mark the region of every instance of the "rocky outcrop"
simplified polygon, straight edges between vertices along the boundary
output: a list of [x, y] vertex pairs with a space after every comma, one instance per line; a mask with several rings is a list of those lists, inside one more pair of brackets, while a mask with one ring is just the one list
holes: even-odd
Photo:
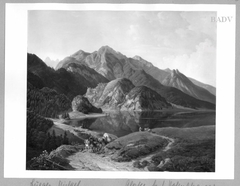
[[126, 96], [133, 87], [134, 89], [134, 86], [131, 81], [125, 78], [119, 78], [117, 79], [112, 81], [106, 84], [100, 84], [94, 89], [90, 89], [90, 87], [87, 91], [86, 96], [95, 106], [98, 106], [107, 109], [119, 109], [122, 107], [121, 106], [125, 100]]
[[104, 109], [132, 110], [136, 111], [153, 110], [161, 110], [167, 108], [171, 108], [171, 105], [162, 97], [156, 92], [147, 87], [143, 86], [135, 87], [129, 79], [123, 78], [119, 78], [112, 81], [107, 84], [101, 84], [94, 89], [88, 89], [86, 95], [86, 96], [90, 101], [93, 104]]
[[170, 104], [162, 97], [156, 92], [149, 88], [144, 86], [140, 86], [138, 87], [134, 87], [127, 95], [123, 105], [121, 107], [122, 110], [135, 110], [139, 111], [146, 110], [161, 110], [165, 108], [172, 108]]
[[101, 108], [97, 108], [92, 105], [88, 100], [86, 97], [79, 95], [75, 97], [72, 102], [72, 109], [73, 111], [77, 111], [81, 112], [85, 114], [92, 113], [102, 113], [102, 109]]

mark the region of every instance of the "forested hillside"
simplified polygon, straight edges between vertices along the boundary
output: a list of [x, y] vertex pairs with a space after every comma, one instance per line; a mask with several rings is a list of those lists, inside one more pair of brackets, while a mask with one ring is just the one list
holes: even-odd
[[32, 158], [39, 155], [41, 152], [45, 150], [49, 152], [54, 149], [63, 144], [69, 144], [68, 140], [66, 132], [65, 132], [64, 136], [56, 136], [54, 129], [51, 134], [47, 131], [53, 126], [53, 122], [31, 111], [27, 111], [27, 163]]
[[71, 102], [66, 96], [62, 94], [58, 94], [55, 90], [45, 87], [41, 89], [39, 89], [28, 83], [27, 90], [27, 109], [36, 113], [42, 116], [53, 118], [57, 118], [59, 114], [66, 113], [64, 112], [70, 111], [71, 107]]

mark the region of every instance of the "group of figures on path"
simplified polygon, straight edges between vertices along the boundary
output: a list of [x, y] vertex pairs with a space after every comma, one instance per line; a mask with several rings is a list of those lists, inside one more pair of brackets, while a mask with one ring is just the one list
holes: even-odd
[[95, 153], [101, 153], [105, 145], [106, 145], [113, 140], [111, 138], [107, 133], [104, 133], [104, 135], [102, 137], [98, 138], [91, 136], [89, 138], [84, 141], [85, 145], [85, 149], [88, 150], [90, 150]]

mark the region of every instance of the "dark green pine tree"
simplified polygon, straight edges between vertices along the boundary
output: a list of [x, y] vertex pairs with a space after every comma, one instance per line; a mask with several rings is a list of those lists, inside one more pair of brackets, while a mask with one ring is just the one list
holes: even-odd
[[42, 145], [43, 150], [47, 150], [49, 153], [50, 150], [49, 145], [50, 139], [51, 137], [49, 132], [46, 138], [43, 143], [43, 147]]
[[49, 149], [52, 150], [56, 149], [57, 147], [56, 141], [56, 137], [55, 130], [53, 130], [52, 133], [52, 135], [49, 142]]
[[64, 133], [63, 144], [68, 145], [69, 143], [68, 137], [67, 136], [67, 132], [65, 131]]

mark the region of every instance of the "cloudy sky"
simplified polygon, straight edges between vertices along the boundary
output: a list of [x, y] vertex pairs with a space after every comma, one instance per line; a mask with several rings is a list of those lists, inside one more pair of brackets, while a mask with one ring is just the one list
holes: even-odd
[[[28, 22], [28, 52], [36, 54], [43, 60], [47, 57], [60, 60], [68, 56], [81, 49], [87, 52], [92, 52], [97, 50], [102, 46], [107, 45], [129, 57], [138, 55], [151, 63], [161, 69], [176, 69], [188, 76], [208, 84], [215, 86], [216, 82], [216, 23], [211, 22], [211, 17], [216, 16], [216, 12], [184, 12], [154, 11], [150, 12], [142, 11], [55, 11], [40, 10], [36, 11], [29, 11]], [[55, 68], [55, 64], [47, 64]]]

